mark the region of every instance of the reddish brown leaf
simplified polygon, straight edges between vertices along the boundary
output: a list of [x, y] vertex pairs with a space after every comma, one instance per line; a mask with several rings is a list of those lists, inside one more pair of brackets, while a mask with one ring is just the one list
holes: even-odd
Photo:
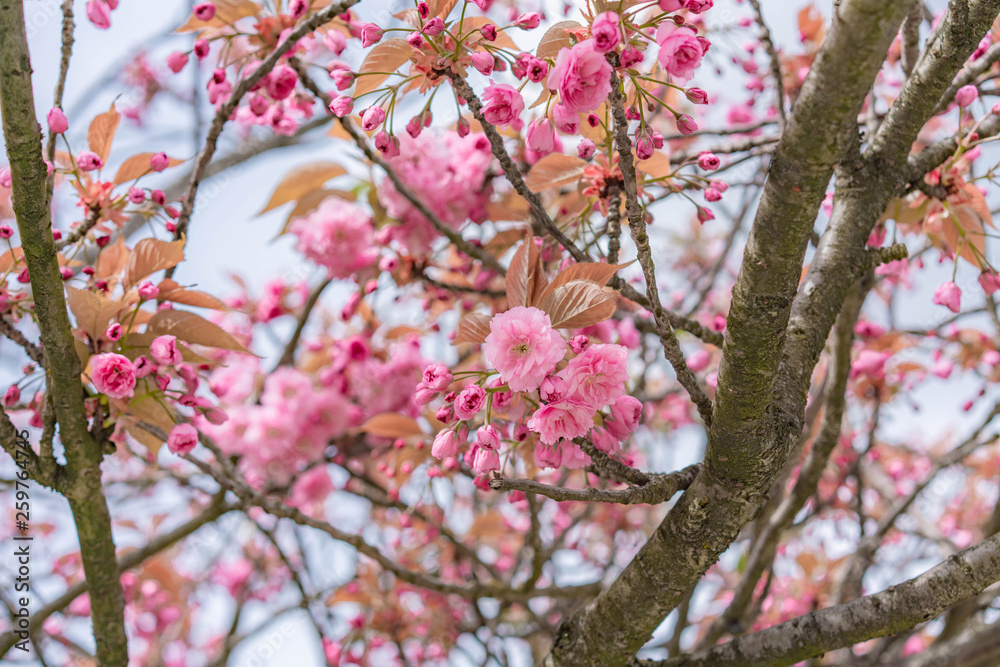
[[394, 38], [382, 41], [373, 48], [367, 55], [358, 72], [358, 77], [353, 97], [357, 98], [376, 89], [389, 77], [389, 73], [395, 72], [408, 62], [413, 52], [413, 48], [403, 39]]
[[580, 263], [569, 266], [557, 275], [544, 291], [537, 296], [533, 305], [543, 302], [549, 296], [559, 287], [573, 281], [582, 281], [592, 283], [600, 287], [604, 286], [619, 270], [632, 264], [635, 260], [624, 264], [612, 265], [604, 263]]
[[92, 122], [88, 130], [88, 145], [91, 151], [97, 154], [103, 161], [107, 162], [111, 146], [121, 117], [112, 103], [110, 110], [97, 116]]
[[318, 189], [326, 182], [333, 178], [347, 173], [345, 169], [338, 164], [327, 161], [322, 161], [303, 165], [289, 172], [280, 182], [266, 205], [259, 213], [262, 214], [291, 201], [297, 201], [309, 193]]
[[[125, 160], [120, 167], [113, 180], [113, 184], [117, 185], [134, 180], [153, 171], [150, 162], [155, 153], [140, 153]], [[183, 159], [169, 158], [169, 168], [183, 163]]]
[[393, 438], [424, 435], [423, 431], [415, 419], [395, 413], [382, 413], [369, 418], [360, 428], [361, 431], [380, 437]]
[[147, 333], [159, 335], [173, 335], [178, 339], [192, 344], [242, 352], [252, 354], [230, 334], [217, 325], [191, 312], [168, 309], [155, 313], [147, 325]]
[[515, 254], [507, 271], [505, 284], [508, 301], [508, 307], [527, 306], [534, 302], [536, 294], [540, 294], [547, 285], [547, 280], [542, 269], [540, 256], [530, 228], [526, 237], [521, 246]]
[[536, 49], [536, 57], [540, 59], [554, 59], [558, 53], [563, 48], [569, 48], [573, 46], [571, 33], [567, 32], [567, 28], [575, 28], [580, 27], [580, 23], [574, 20], [567, 20], [553, 24], [544, 34], [540, 40]]
[[130, 252], [124, 243], [124, 237], [119, 236], [115, 243], [106, 247], [101, 251], [95, 266], [95, 278], [102, 279], [106, 279], [112, 276], [117, 276], [123, 269], [128, 259]]
[[198, 307], [219, 310], [229, 310], [224, 302], [208, 293], [183, 288], [171, 279], [164, 279], [158, 286], [160, 299], [165, 301]]
[[122, 282], [126, 289], [159, 270], [167, 269], [177, 265], [184, 257], [183, 248], [185, 243], [183, 239], [177, 241], [169, 242], [149, 238], [139, 241], [129, 255], [124, 271]]
[[420, 336], [423, 332], [421, 330], [414, 327], [402, 325], [389, 329], [384, 335], [385, 339], [390, 341], [414, 335]]
[[559, 153], [551, 153], [538, 161], [530, 170], [525, 179], [526, 183], [530, 189], [537, 191], [578, 182], [583, 175], [588, 163], [578, 157]]
[[21, 247], [16, 247], [5, 252], [0, 256], [0, 274], [4, 274], [11, 270], [14, 266], [22, 260], [23, 256], [23, 251]]
[[216, 12], [214, 17], [209, 21], [202, 21], [192, 14], [185, 23], [176, 31], [180, 33], [203, 30], [207, 28], [221, 28], [233, 23], [242, 18], [258, 15], [261, 9], [260, 5], [249, 0], [215, 0]]
[[592, 325], [608, 319], [614, 314], [618, 293], [608, 287], [601, 287], [591, 282], [581, 281], [573, 281], [557, 288], [538, 306], [550, 316], [553, 328], [580, 328]]
[[126, 305], [121, 302], [109, 299], [96, 293], [67, 286], [67, 302], [71, 311], [76, 318], [78, 327], [87, 333], [92, 340], [97, 340], [103, 336], [113, 318]]
[[462, 318], [459, 323], [457, 329], [452, 345], [457, 345], [463, 343], [471, 343], [480, 344], [484, 342], [486, 338], [490, 333], [490, 328], [489, 324], [491, 317], [481, 313], [471, 313]]

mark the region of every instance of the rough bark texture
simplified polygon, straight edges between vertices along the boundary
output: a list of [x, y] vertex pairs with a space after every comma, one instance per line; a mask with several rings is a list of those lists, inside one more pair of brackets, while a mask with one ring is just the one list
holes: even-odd
[[[915, 67], [899, 101], [882, 126], [877, 151], [870, 157], [860, 158], [857, 116], [888, 48], [911, 5], [910, 1], [845, 0], [836, 7], [829, 33], [805, 83], [773, 160], [733, 294], [705, 467], [631, 564], [597, 599], [563, 624], [547, 662], [552, 665], [625, 665], [655, 629], [754, 516], [764, 496], [801, 434], [807, 391], [812, 372], [851, 284], [872, 266], [864, 242], [887, 202], [903, 188], [907, 151], [936, 104], [997, 13], [998, 2], [960, 3], [959, 14], [946, 17], [930, 40], [929, 51]], [[804, 255], [822, 199], [838, 162], [840, 167], [834, 218], [800, 291], [799, 284]], [[870, 164], [861, 175], [858, 164]]]
[[0, 108], [12, 181], [12, 201], [31, 282], [36, 313], [45, 352], [47, 391], [51, 394], [66, 459], [64, 493], [72, 509], [80, 543], [84, 571], [91, 590], [91, 609], [99, 664], [121, 666], [127, 663], [127, 645], [124, 624], [124, 598], [118, 577], [111, 521], [101, 483], [102, 448], [89, 433], [80, 377], [81, 367], [74, 346], [51, 227], [50, 209], [40, 127], [36, 119], [22, 3], [14, 0], [0, 0]]
[[892, 634], [933, 618], [956, 603], [980, 593], [988, 586], [1000, 579], [1000, 536], [994, 536], [949, 558], [920, 576], [876, 594], [817, 611], [753, 634], [740, 637], [730, 642], [703, 652], [662, 662], [640, 661], [640, 665], [659, 665], [663, 667], [780, 667], [818, 656], [833, 649]]

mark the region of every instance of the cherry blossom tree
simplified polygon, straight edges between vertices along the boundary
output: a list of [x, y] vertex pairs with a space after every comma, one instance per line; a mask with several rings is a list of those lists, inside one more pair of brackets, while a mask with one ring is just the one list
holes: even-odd
[[[117, 30], [118, 0], [64, 1], [55, 104], [39, 114], [22, 1], [0, 0], [0, 107], [8, 165], [0, 173], [0, 339], [5, 389], [0, 405], [5, 545], [31, 551], [31, 569], [4, 565], [1, 653], [9, 660], [73, 666], [277, 664], [295, 636], [308, 636], [316, 665], [634, 665], [994, 665], [1000, 660], [995, 603], [1000, 592], [999, 321], [992, 247], [1000, 92], [1000, 0], [847, 0], [796, 7], [797, 41], [775, 41], [761, 0], [588, 0], [566, 5], [528, 0], [426, 0], [394, 6], [362, 0], [221, 0], [196, 3], [165, 47], [154, 45], [104, 81], [117, 100], [97, 117], [64, 106], [65, 82], [80, 67], [74, 34]], [[268, 277], [247, 261], [243, 277], [204, 287], [185, 279], [185, 254], [214, 222], [197, 209], [212, 181], [292, 145], [323, 155], [272, 177], [260, 212], [295, 249], [300, 270]], [[169, 98], [198, 118], [196, 155], [151, 131]], [[258, 198], [254, 184], [234, 177], [227, 185]]]

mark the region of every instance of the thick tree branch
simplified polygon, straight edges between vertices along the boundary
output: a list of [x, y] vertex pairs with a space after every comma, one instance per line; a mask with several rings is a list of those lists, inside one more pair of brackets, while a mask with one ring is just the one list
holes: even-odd
[[668, 667], [779, 667], [793, 664], [835, 649], [895, 633], [936, 617], [951, 606], [976, 595], [1000, 579], [1000, 536], [994, 536], [947, 559], [920, 576], [876, 594], [817, 611], [753, 634], [743, 636], [713, 649], [660, 662], [636, 661], [637, 665]]
[[626, 489], [614, 490], [589, 488], [583, 489], [575, 489], [548, 485], [529, 479], [507, 478], [490, 479], [490, 488], [499, 491], [517, 490], [541, 495], [560, 502], [601, 502], [623, 504], [659, 504], [667, 501], [678, 492], [687, 489], [699, 470], [699, 464], [694, 465], [672, 473], [651, 475], [648, 483], [642, 486], [631, 486]]
[[13, 204], [32, 289], [36, 315], [47, 360], [46, 378], [65, 451], [67, 480], [64, 491], [75, 517], [85, 575], [93, 591], [91, 607], [98, 662], [102, 665], [123, 665], [128, 661], [127, 642], [124, 626], [124, 598], [115, 568], [115, 552], [111, 522], [101, 482], [102, 446], [91, 437], [83, 399], [80, 362], [76, 353], [52, 234], [46, 164], [42, 152], [42, 136], [35, 115], [30, 62], [21, 0], [0, 0], [0, 103], [7, 154], [10, 163]]
[[547, 664], [561, 666], [624, 665], [755, 514], [764, 495], [785, 462], [787, 439], [801, 437], [801, 417], [776, 425], [769, 420], [769, 410], [792, 300], [798, 287], [805, 250], [834, 165], [857, 135], [857, 113], [911, 2], [907, 1], [844, 0], [806, 81], [774, 157], [733, 296], [705, 467], [624, 572], [593, 602], [562, 624]]
[[[223, 515], [238, 508], [234, 505], [224, 504], [220, 495], [202, 512], [176, 528], [153, 538], [143, 546], [123, 555], [117, 560], [116, 569], [119, 575], [140, 565], [153, 556], [172, 546], [193, 533], [203, 526], [213, 522]], [[31, 628], [40, 628], [46, 619], [63, 609], [79, 596], [89, 591], [89, 586], [86, 580], [70, 587], [60, 596], [36, 611], [31, 617]], [[16, 637], [13, 633], [7, 632], [0, 636], [0, 657], [4, 656], [15, 643]]]
[[631, 142], [628, 136], [629, 123], [626, 117], [620, 79], [612, 68], [611, 77], [611, 91], [609, 103], [614, 120], [615, 142], [619, 156], [619, 167], [623, 175], [627, 214], [630, 234], [637, 248], [638, 258], [646, 283], [646, 294], [665, 356], [673, 368], [680, 384], [686, 390], [701, 416], [707, 429], [712, 424], [712, 404], [693, 372], [689, 369], [672, 326], [660, 301], [652, 253], [643, 215], [643, 208], [639, 198]]

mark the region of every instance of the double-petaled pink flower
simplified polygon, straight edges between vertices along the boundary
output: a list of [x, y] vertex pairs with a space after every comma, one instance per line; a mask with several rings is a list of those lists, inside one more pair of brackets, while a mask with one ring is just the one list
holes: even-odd
[[514, 391], [532, 391], [538, 388], [546, 376], [553, 371], [557, 363], [564, 357], [566, 343], [562, 335], [552, 328], [549, 316], [538, 308], [519, 306], [495, 316], [490, 321], [490, 332], [485, 341], [484, 351], [487, 360], [500, 374], [503, 381]]

